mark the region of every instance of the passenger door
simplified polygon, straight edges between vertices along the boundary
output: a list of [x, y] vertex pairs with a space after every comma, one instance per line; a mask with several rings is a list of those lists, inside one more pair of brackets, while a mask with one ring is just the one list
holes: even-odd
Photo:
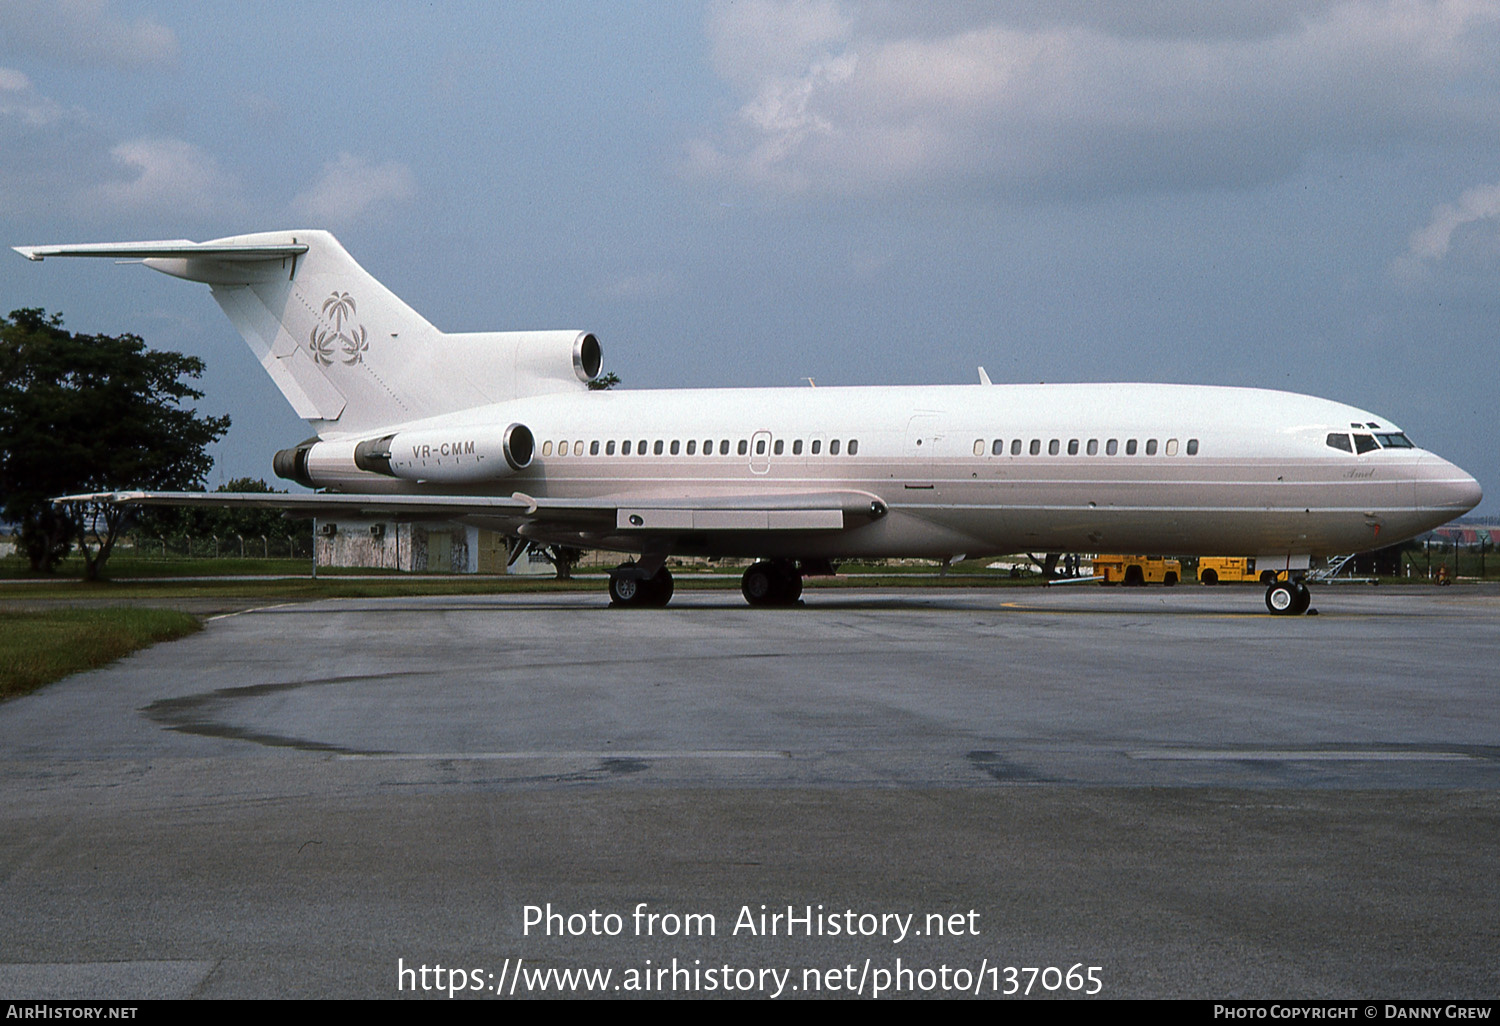
[[749, 465], [752, 473], [759, 474], [764, 474], [768, 472], [770, 466], [771, 448], [771, 435], [769, 431], [762, 430], [755, 433], [750, 440]]

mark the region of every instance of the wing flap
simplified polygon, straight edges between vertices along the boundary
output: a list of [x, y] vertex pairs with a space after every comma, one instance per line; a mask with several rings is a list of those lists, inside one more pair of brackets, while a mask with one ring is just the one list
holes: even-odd
[[657, 509], [630, 507], [617, 510], [616, 529], [627, 531], [657, 531], [680, 530], [708, 531], [841, 530], [845, 525], [845, 515], [843, 509]]
[[657, 509], [628, 507], [617, 510], [615, 528], [624, 531], [692, 531], [840, 530], [845, 526], [843, 509], [784, 509], [770, 510], [748, 509]]

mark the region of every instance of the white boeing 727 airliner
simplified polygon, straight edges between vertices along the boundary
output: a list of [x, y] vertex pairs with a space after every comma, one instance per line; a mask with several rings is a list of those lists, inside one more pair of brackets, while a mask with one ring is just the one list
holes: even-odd
[[[1017, 552], [1109, 551], [1257, 555], [1259, 565], [1302, 571], [1313, 557], [1371, 549], [1410, 538], [1474, 508], [1482, 493], [1472, 476], [1414, 444], [1386, 417], [1320, 398], [1261, 389], [1153, 384], [1095, 384], [592, 391], [587, 386], [601, 371], [600, 345], [587, 331], [443, 334], [375, 280], [325, 231], [286, 231], [214, 240], [18, 247], [25, 257], [88, 256], [135, 260], [163, 273], [206, 284], [315, 437], [275, 456], [276, 474], [324, 492], [282, 495], [113, 492], [118, 502], [271, 506], [304, 516], [455, 520], [530, 540], [641, 554], [612, 573], [608, 591], [618, 605], [665, 605], [673, 590], [665, 558], [679, 554], [758, 558], [743, 576], [743, 593], [753, 605], [791, 605], [801, 593], [803, 573], [828, 572], [836, 559], [906, 556], [946, 559]], [[1301, 614], [1309, 605], [1306, 585], [1293, 579], [1270, 586], [1265, 600], [1273, 613]]]

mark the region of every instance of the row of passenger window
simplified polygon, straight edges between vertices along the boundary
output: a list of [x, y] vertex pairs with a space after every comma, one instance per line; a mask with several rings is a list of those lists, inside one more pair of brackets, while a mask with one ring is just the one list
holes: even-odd
[[[647, 455], [700, 455], [699, 440], [642, 440], [636, 441], [560, 441], [555, 444], [549, 440], [542, 444], [542, 456], [582, 456]], [[751, 440], [709, 439], [701, 443], [701, 455], [708, 456], [716, 455], [727, 456], [732, 452], [740, 456], [748, 456], [751, 452]], [[755, 438], [753, 447], [755, 456], [785, 455], [788, 447], [785, 439]], [[826, 444], [826, 455], [836, 456], [842, 453], [852, 456], [857, 455], [859, 447], [858, 439], [848, 439], [846, 447], [842, 439], [831, 439]], [[811, 456], [824, 454], [824, 439], [812, 439], [805, 449]], [[801, 438], [790, 441], [790, 455], [797, 456], [804, 454], [804, 442]]]
[[[1085, 443], [1076, 438], [1066, 441], [1066, 453], [1072, 457], [1084, 453], [1095, 457], [1100, 451], [1100, 439], [1088, 439]], [[1018, 438], [1009, 441], [1009, 455], [1016, 456], [1026, 453], [1033, 456], [1042, 454], [1043, 440], [1033, 438], [1028, 442]], [[997, 456], [1006, 455], [1006, 441], [997, 438], [987, 444], [985, 439], [976, 439], [973, 448], [974, 456], [992, 455]], [[1103, 443], [1104, 455], [1113, 456], [1120, 454], [1121, 444], [1119, 439], [1109, 439]], [[1064, 443], [1059, 438], [1045, 442], [1047, 454], [1055, 456], [1062, 452]], [[1141, 448], [1137, 439], [1129, 439], [1124, 441], [1124, 455], [1136, 456]], [[1173, 438], [1166, 440], [1164, 452], [1168, 457], [1179, 453], [1179, 439]], [[1147, 439], [1144, 444], [1144, 455], [1151, 456], [1158, 454], [1158, 439]], [[1199, 439], [1187, 439], [1185, 450], [1187, 455], [1197, 455], [1199, 451]]]
[[[543, 442], [541, 456], [597, 455], [699, 455], [698, 440], [643, 440], [561, 442]], [[1362, 454], [1382, 448], [1414, 448], [1413, 444], [1404, 433], [1348, 434], [1335, 432], [1327, 434], [1327, 446], [1341, 451]], [[730, 455], [749, 456], [751, 440], [703, 440], [701, 455]], [[1043, 439], [1009, 439], [1009, 455], [1042, 455]], [[754, 440], [755, 456], [786, 455], [787, 440], [758, 438]], [[1067, 455], [1098, 455], [1101, 447], [1099, 439], [1069, 439], [1066, 443]], [[1006, 440], [997, 438], [990, 441], [976, 439], [973, 446], [974, 456], [1003, 456], [1007, 450]], [[1143, 448], [1137, 439], [1125, 439], [1122, 450], [1126, 456], [1134, 456], [1143, 449], [1145, 456], [1158, 454], [1158, 439], [1146, 439]], [[827, 455], [858, 455], [858, 440], [850, 439], [844, 447], [839, 438], [827, 442]], [[1108, 438], [1103, 444], [1104, 455], [1113, 456], [1121, 453], [1121, 440]], [[1047, 455], [1061, 455], [1064, 443], [1059, 438], [1045, 442]], [[1169, 438], [1162, 450], [1166, 456], [1176, 456], [1179, 451], [1179, 439]], [[805, 449], [812, 455], [823, 454], [823, 439], [812, 439]], [[1191, 456], [1199, 454], [1199, 439], [1189, 438], [1184, 453]], [[791, 456], [804, 454], [804, 440], [795, 438], [790, 445]]]
[[1349, 434], [1337, 432], [1328, 434], [1326, 440], [1327, 446], [1344, 452], [1363, 454], [1382, 448], [1414, 448], [1413, 444], [1404, 433], [1391, 433], [1367, 434], [1359, 433]]

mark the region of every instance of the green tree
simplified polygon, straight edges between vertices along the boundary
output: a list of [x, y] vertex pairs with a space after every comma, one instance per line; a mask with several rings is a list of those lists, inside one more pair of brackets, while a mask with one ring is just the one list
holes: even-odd
[[128, 508], [106, 503], [52, 504], [58, 495], [126, 489], [181, 490], [199, 488], [213, 461], [204, 450], [228, 430], [229, 417], [202, 417], [186, 403], [203, 397], [184, 380], [201, 376], [203, 361], [180, 353], [151, 351], [139, 336], [74, 335], [63, 328], [61, 316], [38, 309], [22, 309], [0, 318], [0, 516], [20, 525], [21, 544], [35, 572], [51, 572], [75, 543], [84, 555], [86, 579], [97, 579], [113, 548]]
[[579, 547], [560, 545], [552, 545], [536, 548], [546, 560], [554, 566], [557, 580], [569, 580], [574, 569], [584, 554], [585, 550]]

